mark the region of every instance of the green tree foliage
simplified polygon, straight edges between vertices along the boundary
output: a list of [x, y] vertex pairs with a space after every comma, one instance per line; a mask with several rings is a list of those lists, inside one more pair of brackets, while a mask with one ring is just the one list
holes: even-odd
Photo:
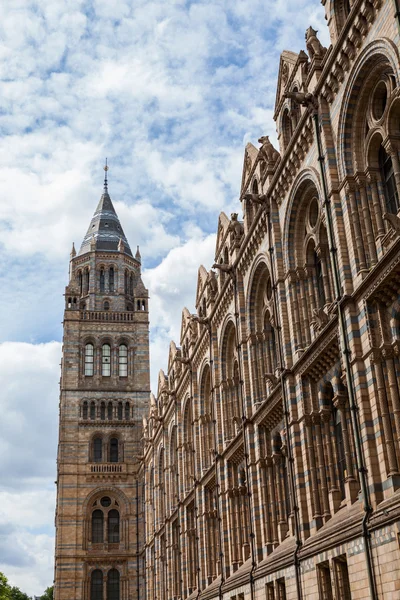
[[10, 587], [10, 597], [9, 595], [10, 600], [31, 600], [31, 598], [26, 594], [20, 591], [20, 589], [16, 587], [12, 587], [11, 589]]
[[4, 574], [0, 572], [0, 600], [31, 600], [31, 598], [26, 594], [20, 591], [20, 589], [16, 587], [12, 587], [8, 584], [8, 580]]
[[10, 588], [8, 584], [8, 581], [4, 574], [3, 575], [0, 571], [0, 600], [7, 600], [11, 599], [9, 594]]
[[53, 600], [53, 586], [51, 586], [46, 589], [44, 593], [41, 597], [40, 600]]

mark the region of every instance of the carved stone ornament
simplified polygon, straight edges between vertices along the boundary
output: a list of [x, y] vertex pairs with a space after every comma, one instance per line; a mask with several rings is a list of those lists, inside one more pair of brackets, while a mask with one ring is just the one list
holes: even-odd
[[289, 67], [287, 63], [283, 63], [282, 68], [282, 76], [281, 74], [283, 84], [286, 85], [289, 77]]
[[322, 58], [325, 54], [327, 50], [322, 45], [317, 36], [317, 31], [310, 26], [307, 30], [305, 35], [306, 45], [307, 51], [312, 61], [315, 58]]
[[262, 159], [269, 165], [274, 165], [280, 157], [279, 152], [274, 148], [272, 144], [269, 140], [269, 136], [261, 136], [258, 141], [261, 145], [260, 152]]

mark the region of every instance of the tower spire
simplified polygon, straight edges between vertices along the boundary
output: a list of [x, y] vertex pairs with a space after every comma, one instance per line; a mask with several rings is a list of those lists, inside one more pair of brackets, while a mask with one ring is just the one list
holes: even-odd
[[108, 178], [107, 173], [109, 169], [107, 162], [107, 157], [106, 159], [105, 165], [103, 168], [105, 172], [104, 185], [104, 192], [108, 194]]

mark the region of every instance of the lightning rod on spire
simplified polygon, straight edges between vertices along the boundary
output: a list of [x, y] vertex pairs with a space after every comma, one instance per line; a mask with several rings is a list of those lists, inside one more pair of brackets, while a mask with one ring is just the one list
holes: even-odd
[[104, 167], [103, 168], [105, 172], [104, 185], [104, 191], [107, 192], [108, 192], [108, 182], [107, 173], [109, 169], [107, 162], [107, 158], [106, 157], [106, 162]]

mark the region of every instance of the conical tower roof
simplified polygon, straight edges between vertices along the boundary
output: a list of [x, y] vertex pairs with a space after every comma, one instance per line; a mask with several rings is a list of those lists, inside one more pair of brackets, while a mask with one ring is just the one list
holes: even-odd
[[118, 252], [118, 246], [121, 238], [124, 246], [124, 252], [129, 255], [133, 256], [128, 242], [126, 238], [108, 192], [107, 186], [107, 182], [105, 181], [104, 191], [91, 221], [87, 232], [82, 243], [79, 253], [81, 255], [94, 250], [110, 252]]

